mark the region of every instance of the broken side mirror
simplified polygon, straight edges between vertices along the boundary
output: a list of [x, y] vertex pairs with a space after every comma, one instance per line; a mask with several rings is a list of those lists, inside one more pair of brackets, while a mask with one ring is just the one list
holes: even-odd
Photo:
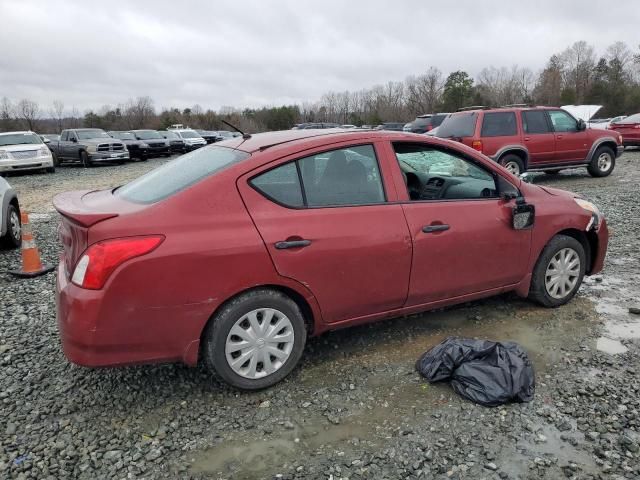
[[535, 209], [534, 205], [524, 203], [524, 199], [520, 198], [517, 203], [513, 210], [513, 228], [517, 230], [529, 229], [533, 227], [535, 218]]

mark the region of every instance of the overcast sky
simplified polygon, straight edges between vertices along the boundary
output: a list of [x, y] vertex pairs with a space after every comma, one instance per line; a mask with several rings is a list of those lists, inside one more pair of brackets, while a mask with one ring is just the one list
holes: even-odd
[[154, 99], [156, 107], [200, 105], [205, 108], [275, 105], [317, 100], [325, 91], [356, 90], [423, 72], [433, 64], [445, 73], [462, 68], [475, 76], [484, 66], [528, 66], [537, 72], [551, 55], [582, 38], [595, 46], [599, 54], [612, 42], [622, 40], [637, 52], [640, 41], [640, 6], [637, 0], [522, 1], [476, 0], [435, 1], [421, 0], [357, 0], [285, 1], [236, 0], [232, 1], [148, 0], [122, 1], [0, 0], [0, 97], [35, 99], [46, 110], [56, 98], [82, 111], [107, 104], [116, 105], [132, 97], [148, 95]]

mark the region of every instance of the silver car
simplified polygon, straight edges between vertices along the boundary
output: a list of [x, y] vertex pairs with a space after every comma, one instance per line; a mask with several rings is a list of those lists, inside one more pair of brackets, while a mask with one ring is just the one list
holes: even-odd
[[21, 230], [20, 209], [16, 192], [11, 187], [9, 183], [4, 178], [0, 177], [0, 243], [10, 248], [17, 248], [21, 243]]
[[30, 131], [18, 131], [16, 132], [10, 132], [0, 133], [0, 172], [16, 171], [38, 169], [44, 169], [48, 172], [54, 172], [55, 169], [51, 152], [39, 135]]

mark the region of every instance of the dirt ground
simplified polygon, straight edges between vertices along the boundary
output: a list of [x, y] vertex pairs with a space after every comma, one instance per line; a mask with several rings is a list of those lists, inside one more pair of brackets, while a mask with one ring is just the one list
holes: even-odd
[[[601, 479], [640, 478], [640, 317], [629, 312], [629, 307], [640, 307], [640, 150], [625, 151], [611, 177], [596, 180], [579, 168], [553, 176], [536, 173], [534, 182], [580, 193], [599, 205], [609, 222], [612, 234], [604, 273], [587, 279], [575, 300], [558, 309], [545, 309], [510, 294], [457, 307], [325, 334], [310, 340], [300, 365], [288, 379], [271, 389], [253, 394], [239, 393], [213, 379], [205, 369], [170, 365], [91, 370], [68, 364], [61, 352], [56, 328], [53, 274], [33, 280], [17, 280], [0, 272], [0, 474], [4, 478], [300, 478], [338, 478]], [[413, 365], [421, 353], [450, 335], [520, 342], [532, 358], [538, 376], [535, 401], [489, 409], [459, 399], [447, 385], [428, 385], [416, 372]], [[56, 235], [57, 217], [51, 205], [52, 196], [66, 190], [111, 187], [126, 182], [168, 160], [164, 159], [91, 169], [60, 167], [55, 174], [29, 174], [7, 178], [32, 216], [39, 247], [46, 262], [55, 263], [59, 253]], [[18, 264], [18, 251], [0, 251], [0, 271]]]

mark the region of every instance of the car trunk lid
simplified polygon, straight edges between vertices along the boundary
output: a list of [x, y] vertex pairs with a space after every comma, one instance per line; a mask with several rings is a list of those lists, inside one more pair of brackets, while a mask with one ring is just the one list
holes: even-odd
[[58, 229], [59, 238], [63, 247], [62, 258], [64, 262], [67, 278], [71, 275], [76, 263], [88, 245], [90, 228], [100, 222], [117, 217], [124, 213], [129, 213], [141, 207], [119, 199], [113, 195], [111, 190], [93, 191], [85, 190], [62, 193], [56, 196], [53, 201], [54, 207], [60, 214], [62, 219]]

